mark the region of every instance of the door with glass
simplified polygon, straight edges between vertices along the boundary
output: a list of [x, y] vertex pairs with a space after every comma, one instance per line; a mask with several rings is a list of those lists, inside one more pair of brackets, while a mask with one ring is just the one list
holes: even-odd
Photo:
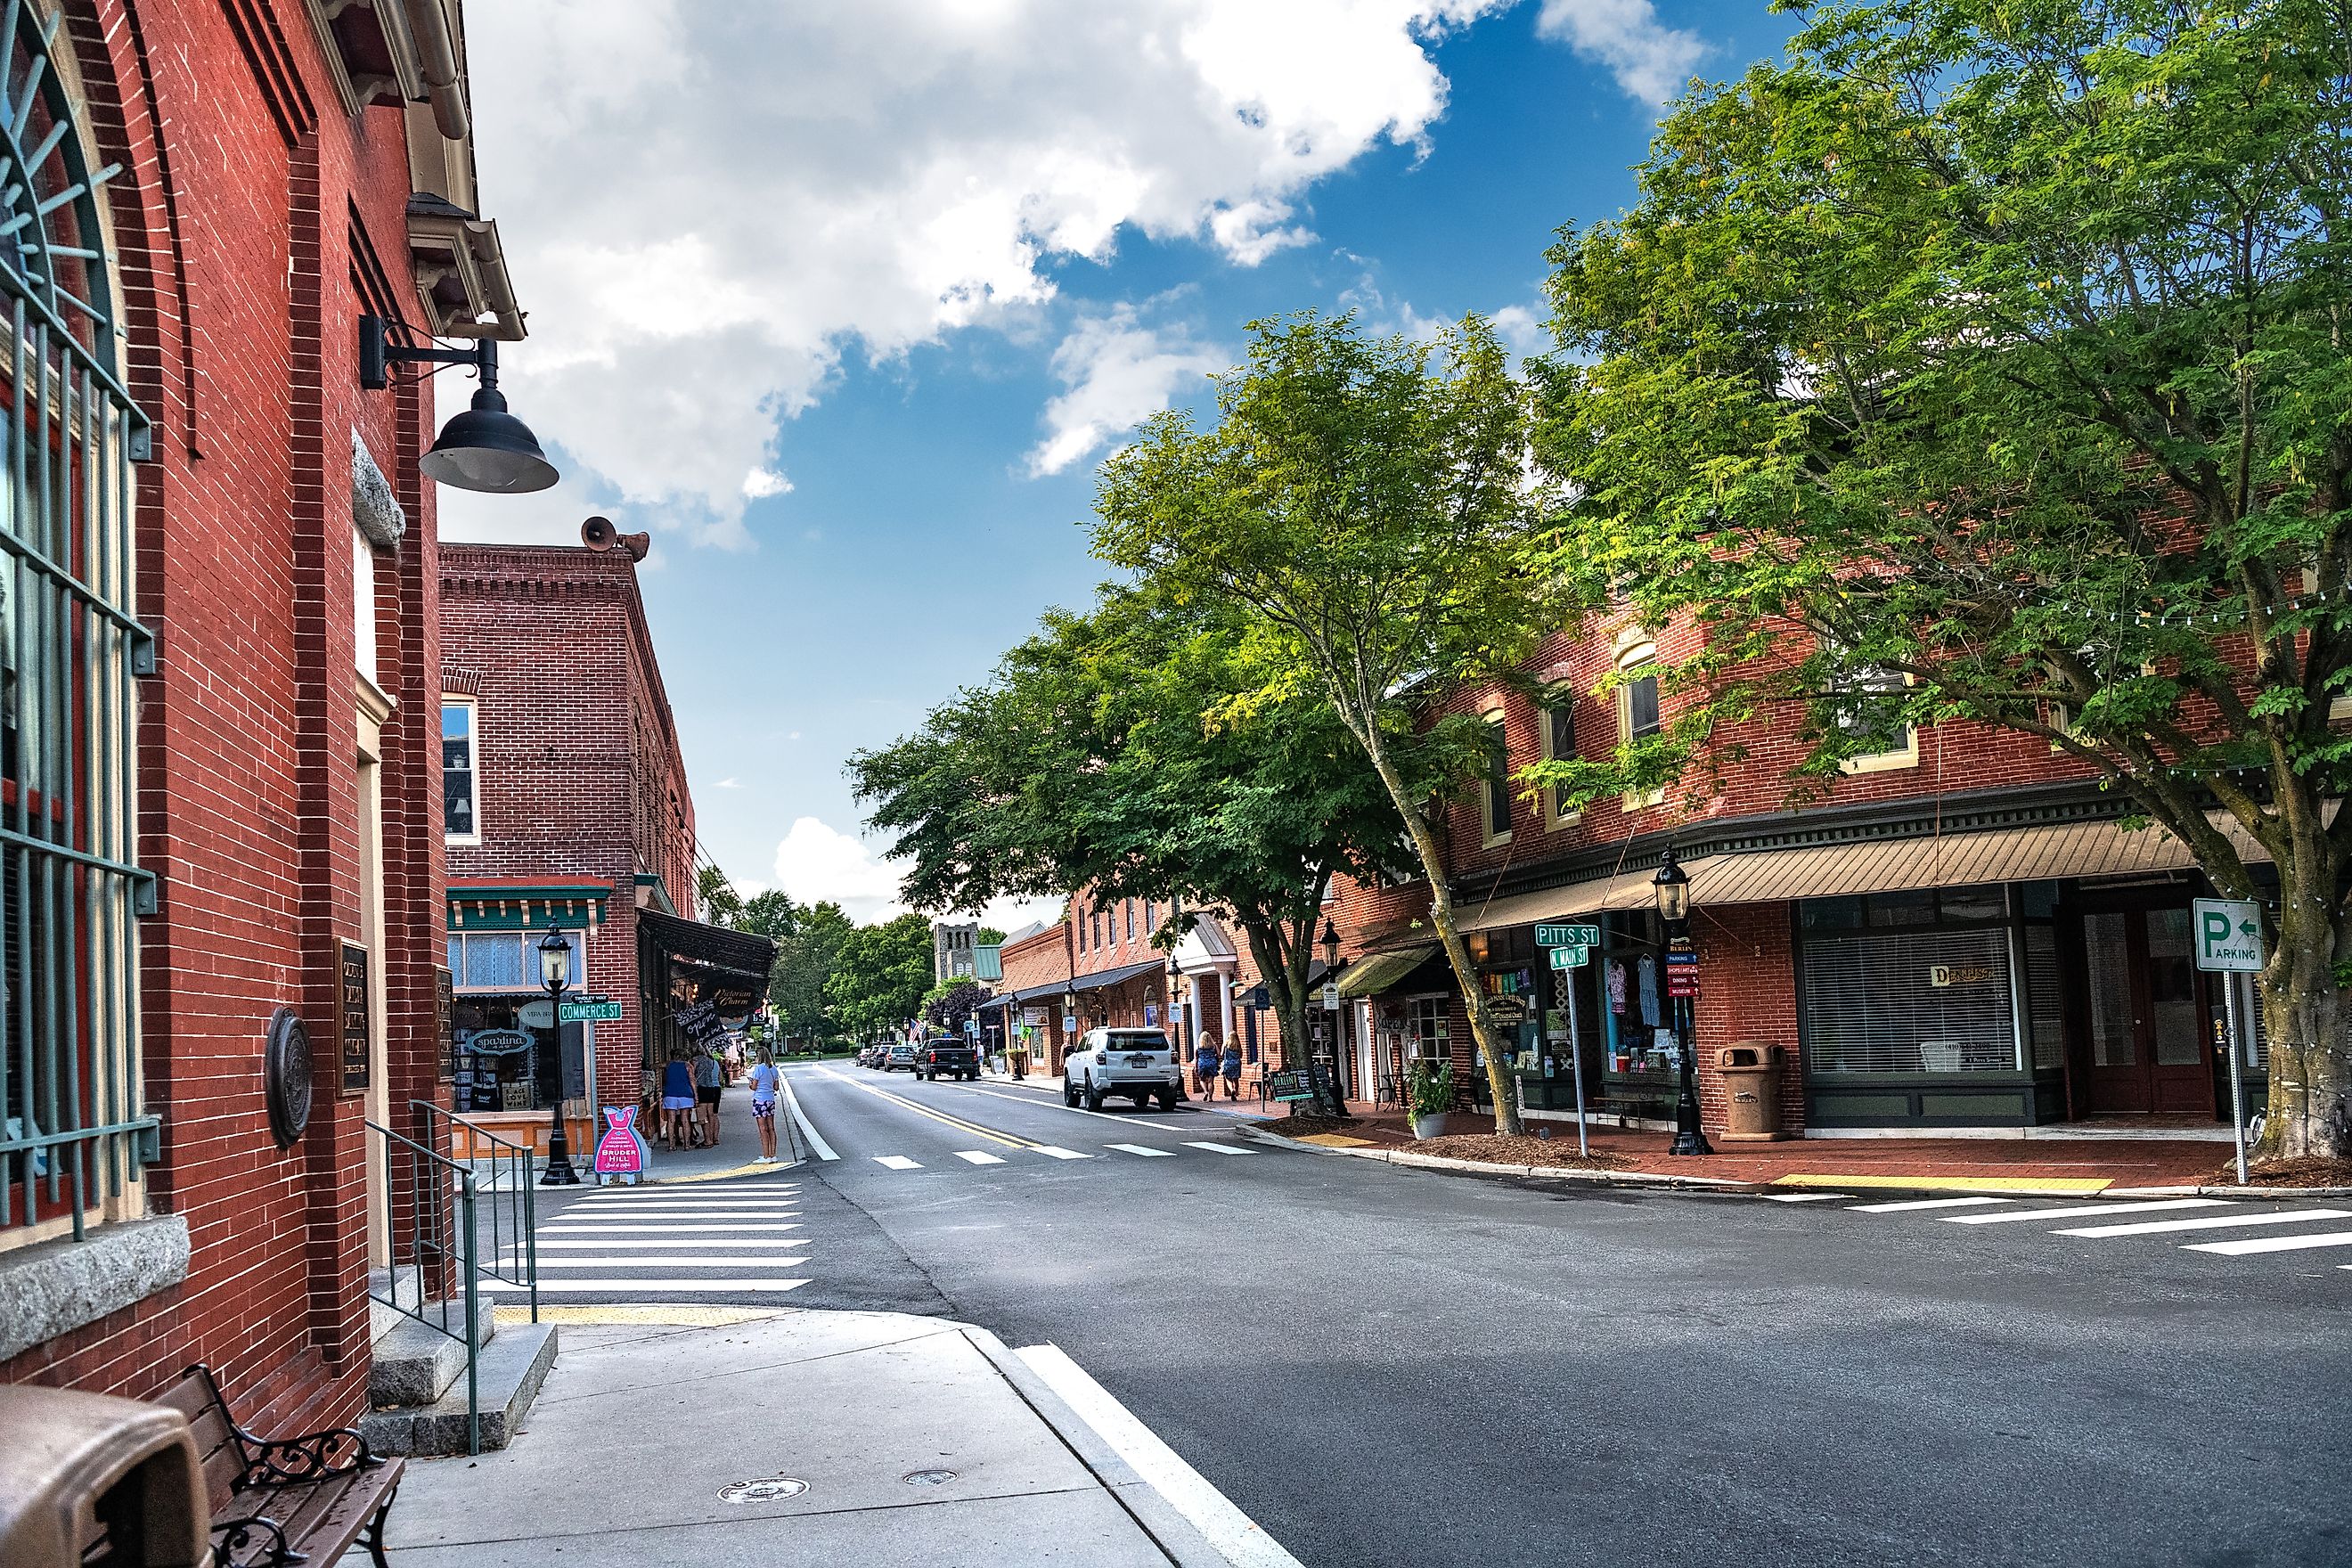
[[2082, 915], [2086, 1038], [2086, 1093], [2078, 1103], [2091, 1114], [2213, 1113], [2212, 1071], [2206, 1058], [2207, 1019], [2205, 989], [2193, 965], [2189, 910], [2176, 907], [2091, 910]]

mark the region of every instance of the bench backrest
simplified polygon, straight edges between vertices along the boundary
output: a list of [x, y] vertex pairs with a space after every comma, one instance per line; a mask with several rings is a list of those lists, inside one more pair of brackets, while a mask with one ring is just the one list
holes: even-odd
[[227, 1413], [210, 1374], [202, 1366], [191, 1367], [155, 1402], [177, 1410], [185, 1417], [201, 1462], [211, 1510], [217, 1517], [233, 1494], [233, 1483], [244, 1472], [245, 1461]]

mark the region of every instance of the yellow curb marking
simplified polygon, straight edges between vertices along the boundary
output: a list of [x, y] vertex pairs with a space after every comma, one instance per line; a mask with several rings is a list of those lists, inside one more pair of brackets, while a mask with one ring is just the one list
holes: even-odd
[[774, 1173], [795, 1168], [800, 1162], [780, 1163], [750, 1163], [724, 1170], [673, 1176], [649, 1178], [640, 1184], [646, 1185], [690, 1184]]
[[[537, 1321], [581, 1326], [636, 1324], [699, 1327], [728, 1326], [782, 1315], [778, 1310], [737, 1307], [644, 1306], [620, 1305], [599, 1307], [541, 1306]], [[497, 1321], [502, 1325], [526, 1324], [533, 1321], [529, 1306], [502, 1306], [496, 1309]]]
[[1302, 1136], [1294, 1141], [1308, 1143], [1338, 1148], [1368, 1147], [1372, 1145], [1373, 1141], [1333, 1133], [1319, 1133]]
[[2113, 1184], [2113, 1178], [1928, 1176], [1793, 1173], [1776, 1178], [1770, 1185], [1827, 1187], [1864, 1187], [1958, 1192], [2085, 1194], [2103, 1192]]

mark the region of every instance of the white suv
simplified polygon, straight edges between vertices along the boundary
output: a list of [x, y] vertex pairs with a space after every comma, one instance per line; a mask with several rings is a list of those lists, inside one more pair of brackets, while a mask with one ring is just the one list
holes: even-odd
[[1168, 1037], [1161, 1030], [1098, 1028], [1088, 1032], [1063, 1060], [1065, 1105], [1098, 1110], [1108, 1095], [1131, 1098], [1138, 1109], [1146, 1109], [1156, 1095], [1165, 1109], [1172, 1110], [1183, 1097], [1181, 1072]]

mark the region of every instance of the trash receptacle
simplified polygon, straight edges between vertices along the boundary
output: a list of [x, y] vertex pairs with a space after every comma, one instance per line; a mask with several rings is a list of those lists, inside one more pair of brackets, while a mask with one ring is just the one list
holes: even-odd
[[71, 1390], [24, 1385], [0, 1386], [0, 1429], [9, 1436], [0, 1446], [0, 1565], [75, 1563], [96, 1560], [130, 1568], [193, 1568], [208, 1560], [209, 1516], [201, 1464], [185, 1419], [178, 1411], [155, 1405]]
[[1727, 1110], [1727, 1124], [1720, 1137], [1727, 1142], [1778, 1142], [1786, 1136], [1780, 1126], [1781, 1067], [1784, 1052], [1779, 1044], [1751, 1041], [1738, 1043], [1717, 1050], [1717, 1070], [1724, 1081]]

